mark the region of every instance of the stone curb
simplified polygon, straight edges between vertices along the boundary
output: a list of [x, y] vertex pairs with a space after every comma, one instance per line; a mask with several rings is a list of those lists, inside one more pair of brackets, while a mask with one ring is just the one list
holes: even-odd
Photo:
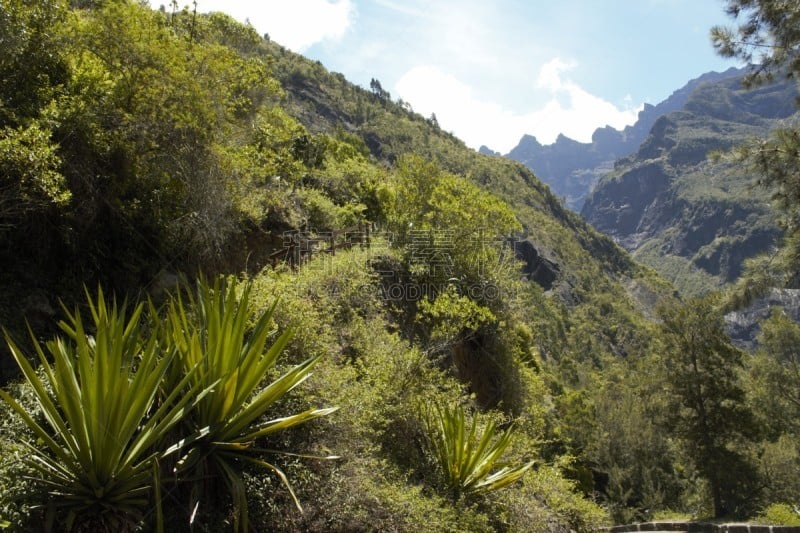
[[599, 530], [605, 533], [623, 533], [653, 531], [669, 531], [691, 533], [800, 533], [800, 526], [775, 526], [740, 524], [717, 524], [698, 522], [648, 522], [636, 524], [616, 526]]

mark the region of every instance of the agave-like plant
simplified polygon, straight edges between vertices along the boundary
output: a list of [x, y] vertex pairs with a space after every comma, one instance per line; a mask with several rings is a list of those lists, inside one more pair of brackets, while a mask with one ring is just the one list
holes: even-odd
[[311, 409], [289, 416], [266, 420], [262, 418], [275, 403], [291, 390], [308, 378], [319, 357], [311, 358], [295, 366], [269, 384], [265, 382], [280, 353], [292, 336], [292, 330], [285, 331], [270, 344], [272, 333], [271, 320], [277, 301], [251, 325], [250, 295], [252, 286], [248, 283], [238, 285], [218, 277], [212, 285], [202, 279], [197, 282], [195, 296], [188, 288], [169, 302], [163, 330], [166, 337], [165, 344], [174, 346], [184, 370], [199, 367], [191, 379], [195, 386], [204, 389], [218, 383], [200, 402], [187, 420], [190, 425], [187, 451], [176, 467], [178, 478], [205, 479], [209, 476], [221, 476], [228, 488], [234, 504], [234, 529], [248, 529], [247, 499], [242, 469], [246, 463], [258, 465], [275, 473], [287, 488], [298, 509], [302, 509], [284, 472], [264, 458], [275, 451], [258, 446], [258, 439], [334, 412], [337, 408]]
[[168, 397], [158, 400], [163, 380], [174, 354], [161, 352], [154, 337], [146, 340], [141, 328], [142, 302], [128, 315], [114, 303], [107, 304], [100, 288], [95, 303], [87, 292], [93, 335], [88, 334], [78, 310], [71, 314], [64, 308], [68, 318], [59, 324], [67, 338], [59, 337], [44, 344], [54, 363], [49, 362], [43, 347], [31, 333], [32, 340], [44, 377], [39, 375], [7, 333], [6, 338], [12, 354], [33, 390], [46, 423], [42, 424], [6, 392], [0, 389], [0, 396], [23, 420], [36, 436], [36, 443], [26, 443], [31, 453], [25, 458], [52, 495], [47, 506], [67, 513], [64, 526], [68, 530], [79, 523], [93, 530], [134, 530], [152, 507], [154, 489], [158, 482], [156, 462], [166, 455], [156, 447], [203, 393], [185, 394], [193, 373], [189, 371]]
[[500, 460], [513, 439], [513, 426], [499, 433], [494, 421], [490, 419], [483, 422], [477, 414], [473, 415], [471, 423], [467, 423], [464, 407], [456, 406], [451, 409], [435, 405], [428, 408], [423, 408], [421, 418], [426, 430], [426, 435], [444, 483], [457, 501], [463, 495], [494, 491], [510, 485], [521, 478], [533, 465], [533, 461], [515, 466]]

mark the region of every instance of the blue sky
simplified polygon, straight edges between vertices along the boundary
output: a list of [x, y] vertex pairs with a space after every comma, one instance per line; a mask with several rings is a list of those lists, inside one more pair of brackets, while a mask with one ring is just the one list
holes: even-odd
[[552, 143], [560, 132], [582, 142], [589, 141], [594, 128], [610, 125], [619, 128], [632, 123], [644, 103], [657, 104], [693, 78], [712, 70], [722, 71], [736, 64], [715, 55], [708, 36], [711, 26], [731, 24], [720, 0], [430, 0], [198, 0], [198, 11], [224, 11], [243, 21], [247, 19], [257, 30], [290, 49], [321, 62], [330, 70], [343, 73], [349, 80], [368, 89], [371, 78], [377, 78], [394, 99], [401, 98], [426, 117], [435, 112], [440, 125], [474, 148], [484, 145], [506, 154], [525, 133], [533, 135], [544, 144]]

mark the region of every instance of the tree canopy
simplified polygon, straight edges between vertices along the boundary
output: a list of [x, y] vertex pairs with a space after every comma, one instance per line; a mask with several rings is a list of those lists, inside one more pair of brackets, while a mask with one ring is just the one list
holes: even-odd
[[755, 67], [748, 79], [750, 83], [756, 84], [772, 78], [776, 73], [783, 72], [796, 78], [800, 71], [800, 6], [795, 2], [780, 0], [726, 0], [725, 12], [739, 23], [736, 28], [717, 26], [711, 29], [712, 44], [719, 54], [726, 57], [736, 57]]

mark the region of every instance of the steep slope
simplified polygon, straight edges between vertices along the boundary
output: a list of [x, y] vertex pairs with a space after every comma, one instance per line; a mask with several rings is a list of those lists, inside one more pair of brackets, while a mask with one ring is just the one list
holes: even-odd
[[744, 170], [720, 160], [708, 160], [709, 152], [726, 150], [752, 136], [761, 136], [792, 116], [797, 92], [793, 83], [780, 82], [751, 91], [744, 90], [738, 77], [698, 85], [681, 109], [663, 116], [655, 122], [648, 137], [636, 153], [617, 162], [614, 169], [598, 183], [582, 210], [583, 216], [598, 229], [611, 236], [638, 259], [653, 266], [688, 293], [699, 293], [735, 279], [740, 275], [744, 259], [768, 249], [779, 235], [766, 192], [753, 188], [754, 178]]
[[[288, 93], [288, 108], [310, 131], [327, 132], [344, 129], [361, 137], [373, 156], [390, 164], [404, 153], [416, 153], [438, 162], [448, 171], [467, 176], [474, 182], [499, 196], [515, 208], [525, 228], [525, 244], [520, 244], [521, 254], [533, 262], [531, 269], [553, 270], [542, 278], [558, 276], [558, 281], [572, 286], [580, 284], [574, 278], [574, 269], [589, 264], [613, 276], [634, 276], [641, 271], [628, 255], [575, 214], [564, 208], [555, 194], [526, 167], [503, 158], [478, 153], [470, 149], [461, 141], [403, 105], [393, 102], [385, 95], [380, 96], [348, 83], [341, 74], [328, 72], [321, 66], [270, 42], [275, 60], [275, 72]], [[583, 261], [571, 261], [577, 254], [583, 255]], [[535, 253], [527, 249], [532, 245]]]
[[[251, 512], [252, 529], [373, 531], [418, 529], [480, 531], [524, 529], [534, 515], [549, 530], [586, 530], [606, 522], [606, 512], [584, 496], [592, 490], [591, 442], [578, 438], [583, 421], [563, 415], [572, 409], [570, 390], [590, 388], [592, 371], [647, 356], [654, 327], [645, 313], [670, 287], [562, 204], [528, 168], [507, 159], [479, 154], [381, 90], [366, 91], [300, 55], [293, 54], [225, 15], [159, 11], [132, 1], [95, 3], [79, 10], [64, 3], [26, 4], [15, 37], [32, 45], [0, 49], [0, 70], [13, 73], [36, 62], [31, 50], [53, 59], [52, 71], [28, 77], [1, 76], [0, 172], [0, 326], [24, 344], [27, 322], [38, 339], [51, 337], [60, 317], [57, 302], [81, 310], [83, 286], [132, 301], [168, 298], [178, 279], [217, 275], [254, 281], [258, 298], [253, 310], [267, 310], [279, 299], [274, 326], [298, 332], [286, 346], [280, 367], [320, 358], [314, 383], [293, 392], [269, 417], [323, 403], [343, 407], [336, 421], [280, 436], [255, 432], [241, 448], [260, 454], [287, 450], [291, 458], [281, 462], [307, 509], [304, 515], [290, 514], [291, 497], [278, 488], [271, 470], [248, 471], [247, 492], [259, 507]], [[486, 499], [474, 512], [463, 508], [439, 476], [419, 418], [421, 405], [468, 405], [475, 416], [519, 422], [510, 461], [527, 464], [536, 459], [542, 467], [497, 500]], [[0, 465], [0, 523], [11, 515], [33, 530], [42, 517], [6, 497], [27, 493], [18, 451], [21, 421], [1, 404], [0, 455], [11, 458]], [[224, 487], [199, 510], [195, 522], [214, 531], [236, 511], [244, 512], [243, 488], [202, 476], [204, 486]], [[185, 526], [195, 491], [185, 485], [164, 518]], [[2, 384], [25, 396], [25, 384], [16, 386], [16, 360], [0, 352]], [[294, 451], [327, 456], [329, 449], [346, 457], [330, 467], [293, 459]], [[137, 528], [154, 529], [148, 518], [120, 509]], [[148, 324], [158, 325], [167, 310], [147, 305]], [[91, 510], [106, 503], [104, 490], [89, 489]], [[40, 7], [54, 18], [45, 27], [36, 22]], [[583, 492], [566, 475], [591, 479]], [[171, 353], [176, 336], [164, 340], [164, 353]], [[163, 371], [173, 377], [186, 369], [176, 367]], [[42, 503], [48, 495], [38, 492], [30, 497]], [[152, 339], [163, 330], [147, 325]]]
[[634, 153], [645, 139], [653, 125], [659, 117], [684, 107], [695, 90], [701, 85], [740, 75], [742, 71], [732, 68], [722, 73], [710, 72], [692, 80], [657, 105], [646, 104], [638, 116], [636, 123], [620, 131], [608, 126], [595, 130], [591, 143], [580, 143], [560, 134], [553, 144], [543, 145], [530, 135], [523, 136], [519, 143], [506, 157], [522, 163], [535, 172], [540, 179], [549, 185], [555, 194], [563, 199], [570, 209], [580, 211], [587, 196], [601, 177], [612, 170], [614, 161]]

